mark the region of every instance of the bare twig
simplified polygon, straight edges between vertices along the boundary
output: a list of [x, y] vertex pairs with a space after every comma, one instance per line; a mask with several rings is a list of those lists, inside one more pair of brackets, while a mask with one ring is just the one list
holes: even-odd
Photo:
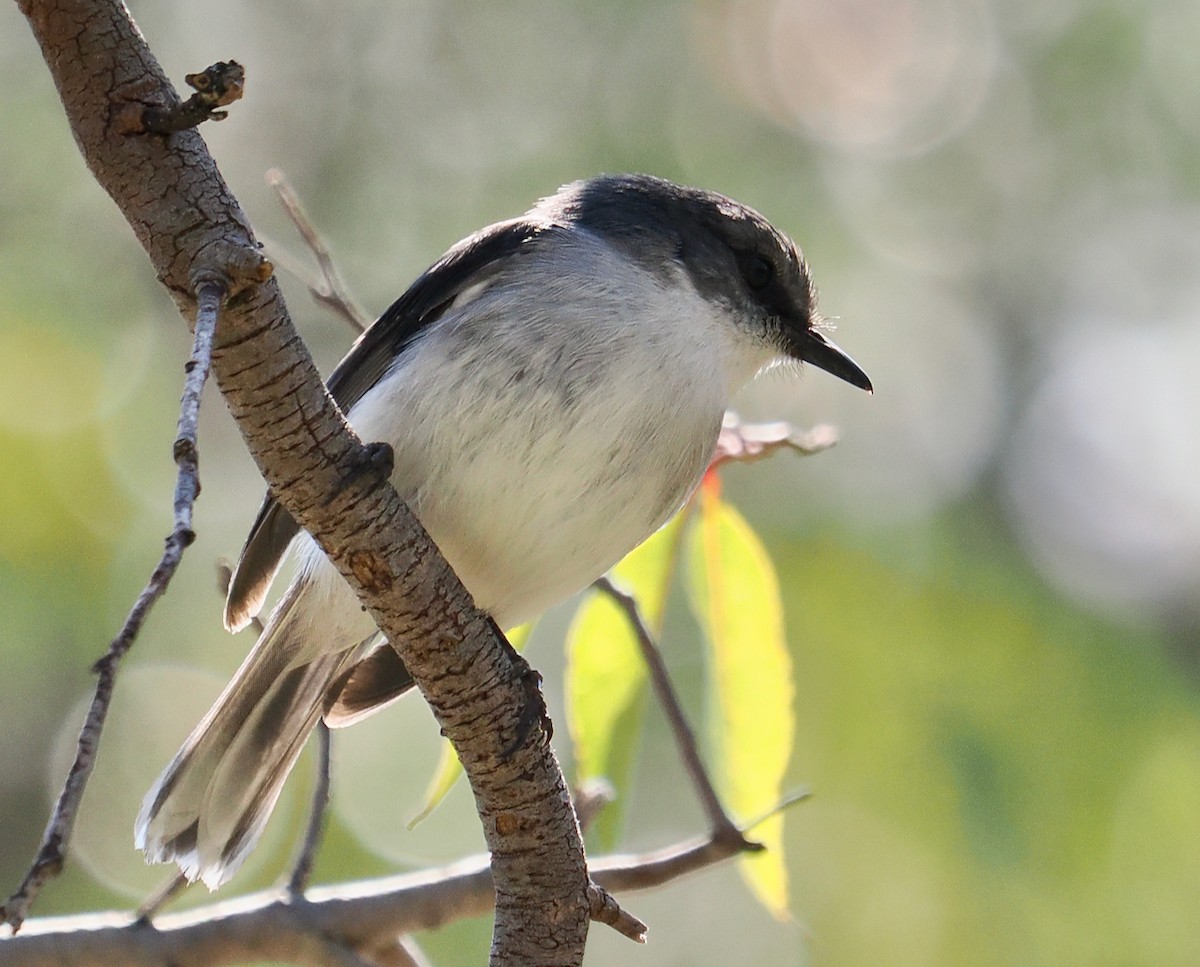
[[318, 752], [317, 773], [308, 822], [300, 851], [294, 864], [288, 883], [288, 892], [294, 896], [302, 896], [309, 884], [316, 853], [322, 839], [329, 801], [331, 770], [331, 731], [324, 721], [319, 721], [315, 730], [318, 740]]
[[639, 943], [646, 943], [647, 925], [624, 910], [604, 888], [594, 882], [589, 885], [588, 896], [592, 920], [606, 924], [624, 936]]
[[173, 876], [152, 894], [137, 908], [136, 913], [137, 922], [148, 924], [154, 919], [163, 907], [186, 889], [190, 884], [183, 872], [176, 871]]
[[201, 393], [210, 371], [215, 327], [225, 290], [213, 283], [203, 285], [199, 291], [193, 350], [185, 369], [186, 375], [173, 451], [178, 470], [174, 499], [174, 526], [158, 564], [106, 653], [92, 667], [98, 678], [94, 696], [79, 736], [75, 758], [43, 835], [39, 851], [20, 886], [0, 910], [0, 922], [7, 923], [16, 934], [43, 885], [61, 872], [78, 810], [87, 783], [94, 767], [101, 733], [109, 710], [120, 661], [132, 646], [151, 607], [166, 590], [185, 549], [195, 540], [191, 513], [200, 488], [196, 439]]
[[431, 967], [430, 962], [421, 949], [411, 937], [401, 936], [383, 945], [372, 948], [365, 954], [376, 967]]
[[754, 462], [769, 457], [782, 450], [789, 450], [802, 456], [814, 455], [836, 445], [838, 437], [836, 429], [828, 424], [820, 424], [806, 431], [799, 431], [786, 422], [754, 423], [742, 423], [736, 413], [731, 412], [726, 414], [710, 466], [718, 466], [727, 462]]
[[770, 809], [749, 821], [742, 827], [744, 831], [749, 831], [770, 818], [794, 806], [806, 801], [812, 797], [812, 793], [806, 789], [799, 789], [788, 794]]
[[652, 686], [674, 735], [678, 751], [711, 825], [714, 840], [728, 840], [744, 850], [761, 849], [760, 845], [746, 840], [737, 826], [726, 813], [703, 764], [695, 737], [675, 693], [657, 645], [640, 613], [636, 600], [616, 587], [607, 577], [601, 577], [592, 586], [610, 597], [625, 614], [634, 632], [649, 670]]
[[244, 68], [235, 61], [215, 63], [201, 72], [185, 75], [185, 81], [195, 92], [188, 100], [166, 107], [144, 104], [133, 101], [128, 102], [119, 109], [117, 119], [118, 129], [125, 134], [153, 134], [168, 135], [197, 126], [207, 120], [219, 121], [227, 118], [228, 112], [220, 109], [240, 99], [244, 92]]
[[587, 831], [603, 809], [612, 803], [616, 797], [616, 792], [611, 783], [602, 778], [594, 778], [586, 781], [574, 791], [573, 798], [577, 819], [582, 830]]
[[320, 967], [376, 967], [375, 962], [352, 947], [337, 939], [318, 934], [314, 938], [313, 961]]
[[[267, 172], [267, 181], [275, 190], [284, 209], [315, 258], [320, 272], [319, 281], [308, 281], [307, 285], [314, 300], [335, 312], [358, 332], [364, 331], [372, 320], [351, 295], [340, 275], [329, 249], [306, 212], [283, 172], [277, 168]], [[294, 266], [289, 259], [284, 264], [301, 279], [305, 274]]]

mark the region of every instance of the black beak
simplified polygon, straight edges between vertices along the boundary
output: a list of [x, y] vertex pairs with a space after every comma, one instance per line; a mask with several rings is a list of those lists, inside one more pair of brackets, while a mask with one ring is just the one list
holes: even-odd
[[873, 388], [870, 379], [851, 357], [816, 329], [805, 329], [793, 342], [793, 355], [800, 359], [817, 367], [872, 394]]

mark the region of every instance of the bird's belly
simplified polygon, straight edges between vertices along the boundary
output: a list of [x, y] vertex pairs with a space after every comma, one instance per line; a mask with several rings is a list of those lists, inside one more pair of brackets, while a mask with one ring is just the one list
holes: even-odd
[[[727, 381], [714, 348], [696, 337], [693, 324], [708, 311], [701, 299], [685, 304], [647, 273], [624, 270], [624, 284], [581, 297], [569, 287], [553, 291], [503, 290], [489, 309], [487, 292], [405, 351], [393, 370], [356, 404], [348, 415], [363, 439], [389, 442], [396, 453], [393, 481], [480, 606], [506, 628], [521, 623], [587, 585], [665, 522], [691, 492], [710, 459], [727, 399]], [[668, 355], [670, 366], [648, 366], [647, 345]]]
[[480, 607], [491, 613], [502, 627], [512, 627], [530, 619], [589, 584], [663, 524], [690, 494], [710, 458], [720, 417], [717, 413], [703, 431], [680, 435], [655, 432], [654, 428], [638, 427], [639, 434], [600, 441], [582, 429], [547, 448], [544, 438], [535, 450], [548, 458], [535, 460], [523, 440], [492, 437], [452, 480], [436, 474], [410, 492], [412, 507]]

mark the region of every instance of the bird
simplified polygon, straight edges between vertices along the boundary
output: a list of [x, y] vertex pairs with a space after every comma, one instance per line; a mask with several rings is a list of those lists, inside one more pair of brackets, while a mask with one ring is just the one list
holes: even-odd
[[[391, 480], [480, 607], [499, 628], [516, 627], [589, 585], [666, 522], [687, 501], [709, 464], [730, 398], [757, 375], [777, 365], [812, 365], [870, 393], [873, 385], [858, 364], [827, 337], [807, 263], [795, 243], [754, 210], [715, 191], [682, 186], [647, 174], [598, 175], [565, 185], [516, 218], [490, 225], [453, 245], [360, 336], [327, 380], [328, 390], [360, 437], [393, 448]], [[400, 697], [414, 682], [344, 579], [284, 508], [268, 492], [232, 573], [223, 620], [228, 631], [242, 630], [256, 615], [290, 547], [295, 573], [243, 664], [144, 798], [135, 826], [135, 843], [149, 862], [176, 862], [186, 878], [216, 889], [236, 871], [256, 843], [306, 738], [321, 718], [334, 727], [349, 725]]]

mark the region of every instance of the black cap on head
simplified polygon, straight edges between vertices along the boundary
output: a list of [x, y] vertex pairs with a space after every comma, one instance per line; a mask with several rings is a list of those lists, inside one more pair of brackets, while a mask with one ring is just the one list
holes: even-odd
[[568, 186], [538, 206], [544, 213], [570, 220], [604, 236], [650, 270], [667, 274], [682, 267], [699, 293], [712, 300], [726, 304], [735, 317], [756, 328], [786, 356], [814, 365], [870, 393], [873, 387], [861, 367], [817, 329], [816, 294], [805, 261], [795, 244], [754, 210], [719, 193], [682, 186], [648, 175], [604, 175]]

